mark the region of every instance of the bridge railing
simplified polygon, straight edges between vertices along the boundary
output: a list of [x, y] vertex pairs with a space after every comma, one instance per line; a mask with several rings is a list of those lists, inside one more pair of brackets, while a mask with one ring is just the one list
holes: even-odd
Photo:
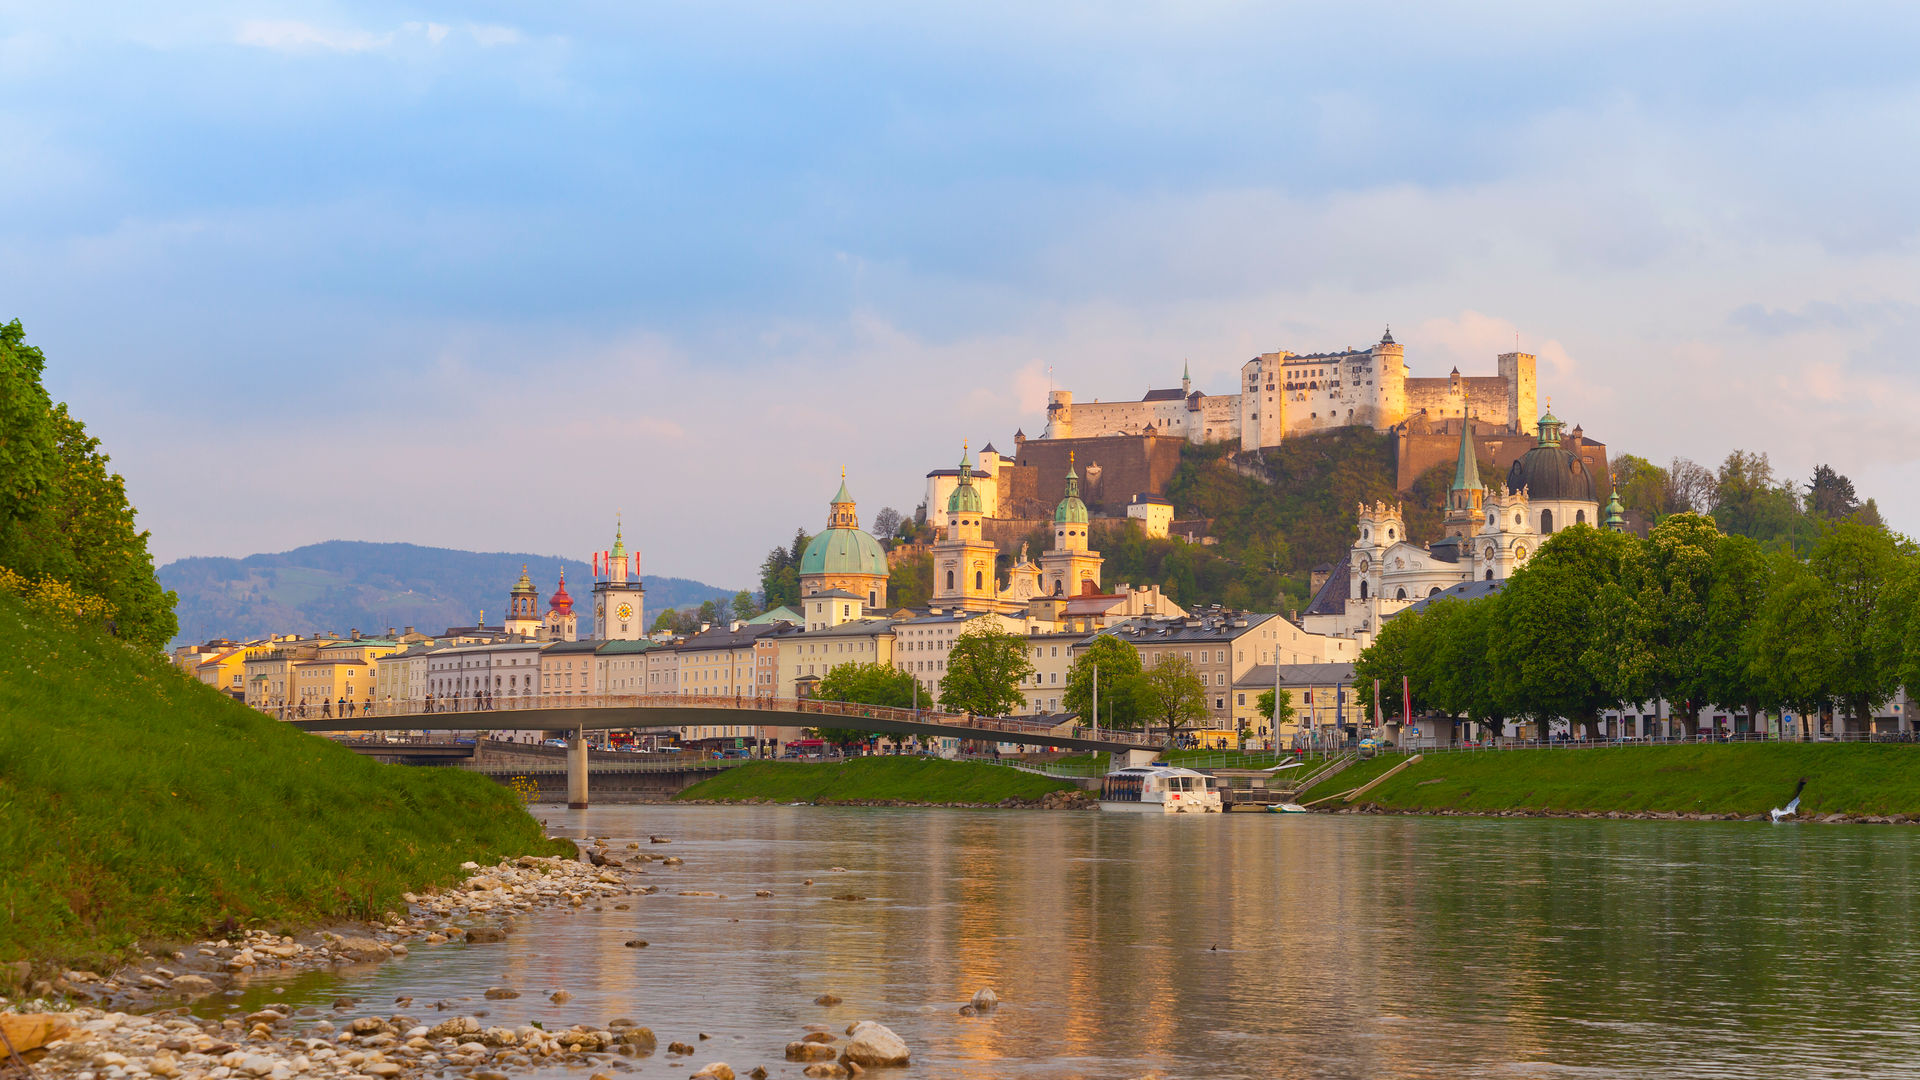
[[[1056, 725], [1014, 717], [987, 717], [929, 709], [911, 709], [804, 698], [787, 698], [755, 695], [610, 694], [547, 694], [474, 698], [470, 697], [349, 704], [337, 717], [329, 707], [281, 707], [272, 713], [284, 720], [420, 717], [432, 717], [436, 727], [453, 715], [496, 716], [517, 712], [622, 709], [676, 709], [703, 708], [782, 715], [767, 726], [791, 726], [793, 714], [817, 719], [808, 726], [835, 727], [833, 719], [862, 719], [937, 725], [1035, 736], [1052, 734]], [[1142, 733], [1101, 731], [1102, 740], [1151, 746], [1151, 737]], [[1081, 732], [1063, 737], [1088, 738], [1091, 732]], [[530, 726], [548, 727], [552, 725], [530, 720]]]

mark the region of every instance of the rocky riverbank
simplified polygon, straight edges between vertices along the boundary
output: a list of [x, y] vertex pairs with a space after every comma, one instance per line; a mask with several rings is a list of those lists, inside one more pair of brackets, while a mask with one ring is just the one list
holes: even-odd
[[[733, 1080], [732, 1066], [709, 1059], [707, 1034], [689, 1031], [661, 1046], [653, 1031], [629, 1018], [583, 1021], [564, 1028], [489, 1025], [466, 998], [428, 1002], [402, 996], [382, 1005], [341, 997], [329, 1009], [269, 1004], [246, 1013], [213, 1002], [240, 995], [251, 983], [303, 972], [364, 966], [440, 946], [504, 941], [514, 917], [561, 909], [622, 909], [663, 889], [642, 879], [650, 873], [679, 872], [685, 861], [660, 850], [672, 838], [654, 836], [616, 848], [590, 840], [578, 859], [529, 856], [491, 866], [465, 865], [468, 876], [457, 888], [406, 896], [407, 909], [373, 923], [284, 936], [256, 931], [157, 951], [136, 964], [103, 972], [76, 970], [38, 976], [15, 965], [5, 973], [26, 985], [24, 1000], [0, 1001], [0, 1030], [41, 1076], [87, 1080], [401, 1080], [425, 1076], [501, 1080], [516, 1072], [558, 1067], [591, 1071], [591, 1080], [607, 1080], [657, 1052], [698, 1080]], [[860, 1020], [838, 1033], [820, 1024], [767, 1041], [807, 1078], [846, 1078], [875, 1066], [906, 1065], [911, 1051], [889, 1028]], [[521, 991], [503, 985], [486, 990], [484, 999], [518, 998]], [[757, 1079], [772, 1075], [764, 1065], [740, 1073]], [[549, 1000], [562, 1006], [572, 995], [558, 989]], [[680, 895], [717, 895], [677, 889]]]
[[678, 805], [734, 806], [797, 805], [849, 807], [905, 807], [983, 809], [1062, 810], [1085, 810], [1098, 809], [1098, 797], [1079, 790], [1049, 791], [1038, 798], [1007, 798], [993, 802], [926, 801], [898, 798], [862, 798], [840, 799], [825, 798], [796, 803], [773, 798], [754, 796], [735, 799], [711, 799], [687, 798], [675, 800]]

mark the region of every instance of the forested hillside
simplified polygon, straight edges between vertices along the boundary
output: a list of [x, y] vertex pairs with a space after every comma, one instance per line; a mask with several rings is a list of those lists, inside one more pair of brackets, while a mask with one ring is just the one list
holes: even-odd
[[[193, 642], [217, 636], [245, 638], [274, 633], [363, 630], [368, 632], [412, 625], [429, 634], [452, 625], [472, 625], [484, 609], [489, 625], [497, 625], [504, 614], [508, 592], [525, 564], [540, 591], [542, 613], [563, 566], [582, 619], [591, 618], [591, 569], [589, 564], [556, 556], [521, 553], [481, 553], [398, 543], [330, 541], [279, 553], [233, 558], [200, 557], [178, 560], [159, 568], [159, 580], [178, 594], [179, 639]], [[649, 611], [729, 600], [734, 593], [687, 579], [645, 576]]]

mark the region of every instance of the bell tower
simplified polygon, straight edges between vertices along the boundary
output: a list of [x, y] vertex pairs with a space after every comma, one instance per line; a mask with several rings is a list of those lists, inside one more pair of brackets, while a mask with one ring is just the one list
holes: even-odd
[[617, 521], [615, 542], [611, 550], [595, 554], [594, 639], [599, 640], [639, 640], [645, 635], [644, 610], [644, 588], [639, 578], [637, 552], [630, 556], [624, 544], [622, 525]]
[[542, 624], [536, 610], [538, 599], [537, 592], [529, 576], [527, 567], [523, 564], [521, 575], [510, 593], [506, 616], [503, 625], [504, 632], [509, 635], [530, 638], [537, 636]]
[[945, 534], [933, 545], [934, 568], [933, 606], [964, 610], [996, 610], [1004, 605], [997, 602], [996, 547], [982, 538], [983, 501], [972, 479], [971, 462], [964, 445], [958, 483], [948, 499]]
[[1079, 494], [1079, 481], [1071, 450], [1064, 497], [1057, 506], [1054, 518], [1054, 545], [1041, 558], [1043, 592], [1053, 596], [1073, 596], [1082, 592], [1085, 584], [1090, 582], [1097, 593], [1100, 587], [1100, 572], [1103, 561], [1099, 553], [1089, 549], [1089, 513]]

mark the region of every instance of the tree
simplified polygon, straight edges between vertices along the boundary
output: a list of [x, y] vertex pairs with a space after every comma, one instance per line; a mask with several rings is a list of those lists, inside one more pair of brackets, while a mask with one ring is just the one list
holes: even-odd
[[1610, 630], [1597, 645], [1601, 680], [1611, 682], [1611, 694], [1623, 701], [1666, 701], [1681, 707], [1687, 735], [1697, 734], [1699, 714], [1711, 695], [1710, 651], [1716, 643], [1709, 631], [1709, 603], [1716, 555], [1722, 535], [1711, 519], [1689, 512], [1670, 516], [1651, 530], [1645, 543], [1633, 543], [1621, 579], [1608, 585], [1603, 595], [1601, 622]]
[[1451, 598], [1434, 603], [1427, 610], [1429, 647], [1425, 650], [1422, 680], [1437, 712], [1480, 723], [1495, 742], [1503, 735], [1506, 719], [1519, 713], [1508, 697], [1512, 684], [1493, 668], [1494, 641], [1504, 624], [1505, 598], [1502, 592], [1471, 600]]
[[1260, 692], [1257, 701], [1257, 712], [1269, 726], [1270, 732], [1277, 737], [1281, 726], [1291, 722], [1297, 713], [1292, 704], [1292, 692], [1285, 689], [1278, 690], [1278, 709], [1276, 713], [1276, 692], [1271, 689]]
[[[1135, 729], [1141, 725], [1144, 707], [1142, 680], [1143, 670], [1138, 652], [1132, 645], [1109, 633], [1095, 636], [1070, 667], [1062, 698], [1063, 708], [1108, 729]], [[1099, 717], [1092, 718], [1094, 673], [1096, 666], [1099, 673], [1098, 685]]]
[[1205, 687], [1191, 662], [1173, 652], [1165, 652], [1145, 671], [1142, 683], [1146, 719], [1166, 727], [1169, 741], [1176, 740], [1179, 730], [1204, 722], [1209, 715]]
[[[1420, 610], [1405, 610], [1385, 621], [1371, 644], [1359, 654], [1355, 665], [1356, 699], [1370, 713], [1374, 707], [1373, 688], [1377, 683], [1387, 701], [1399, 702], [1403, 685], [1410, 691], [1415, 716], [1432, 711], [1426, 662], [1433, 650], [1430, 613], [1446, 601], [1441, 601]], [[1388, 711], [1388, 702], [1381, 702], [1382, 713]]]
[[698, 610], [697, 623], [710, 627], [718, 626], [724, 623], [719, 605], [712, 600], [708, 600], [703, 602]]
[[977, 618], [955, 639], [946, 659], [946, 673], [940, 681], [940, 706], [946, 711], [988, 716], [1001, 716], [1017, 711], [1025, 699], [1019, 688], [1034, 673], [1024, 637], [996, 629], [989, 617]]
[[908, 557], [897, 559], [890, 567], [888, 584], [889, 602], [896, 607], [921, 607], [926, 605], [932, 596], [933, 560], [930, 552], [922, 551]]
[[736, 620], [745, 621], [754, 617], [761, 612], [754, 600], [752, 593], [743, 590], [736, 593], [731, 602], [732, 614]]
[[1886, 588], [1899, 569], [1897, 551], [1891, 536], [1850, 521], [1838, 524], [1816, 544], [1807, 565], [1826, 593], [1827, 678], [1829, 695], [1845, 704], [1857, 730], [1869, 730], [1873, 711], [1893, 696], [1900, 684], [1896, 672], [1881, 665], [1874, 637], [1884, 618], [1880, 610]]
[[650, 627], [649, 634], [673, 633], [676, 629], [679, 613], [673, 608], [663, 608], [657, 614]]
[[1880, 607], [1874, 637], [1882, 668], [1910, 691], [1910, 698], [1920, 687], [1920, 559], [1910, 545], [1900, 553], [1887, 585], [1884, 601]]
[[1687, 458], [1674, 457], [1665, 471], [1666, 482], [1660, 516], [1683, 512], [1706, 513], [1716, 504], [1718, 482], [1713, 472]]
[[1748, 536], [1766, 543], [1811, 534], [1811, 528], [1801, 524], [1802, 513], [1792, 483], [1777, 481], [1767, 454], [1734, 450], [1718, 470], [1711, 516], [1725, 532]]
[[[837, 665], [822, 676], [814, 692], [814, 699], [898, 708], [912, 708], [923, 703], [914, 675], [887, 664], [850, 662]], [[834, 728], [811, 728], [808, 734], [842, 747], [867, 740], [871, 733], [854, 729]]]
[[111, 612], [107, 625], [127, 640], [157, 649], [178, 632], [174, 594], [159, 587], [148, 548], [150, 533], [137, 529], [122, 477], [108, 469], [109, 458], [64, 404], [52, 405], [40, 382], [45, 359], [38, 349], [27, 345], [17, 320], [0, 328], [0, 565], [26, 578], [59, 583], [104, 601]]
[[761, 569], [761, 593], [768, 610], [781, 606], [798, 607], [800, 603], [799, 568], [806, 548], [812, 538], [803, 530], [797, 530], [790, 547], [774, 547], [763, 561]]
[[1612, 460], [1613, 486], [1624, 507], [1650, 522], [1656, 522], [1669, 512], [1669, 472], [1643, 458], [1629, 454], [1620, 454]]
[[1765, 685], [1751, 677], [1754, 629], [1773, 584], [1774, 564], [1768, 560], [1758, 543], [1747, 537], [1722, 535], [1716, 546], [1707, 603], [1703, 691], [1708, 701], [1730, 710], [1743, 710], [1757, 724], [1764, 711], [1780, 704], [1765, 693]]
[[1602, 600], [1620, 580], [1634, 540], [1627, 536], [1577, 524], [1552, 535], [1502, 589], [1501, 619], [1493, 640], [1493, 670], [1502, 681], [1500, 698], [1511, 703], [1516, 713], [1539, 723], [1539, 737], [1546, 738], [1548, 720], [1565, 716], [1583, 737], [1588, 737], [1600, 710], [1621, 701], [1617, 679], [1607, 671]]
[[1836, 521], [1852, 516], [1860, 506], [1852, 481], [1828, 465], [1823, 464], [1816, 466], [1807, 490], [1809, 512], [1829, 522]]
[[876, 537], [885, 540], [893, 538], [898, 534], [902, 521], [902, 517], [899, 511], [891, 507], [884, 507], [875, 516], [872, 523], [873, 533]]

